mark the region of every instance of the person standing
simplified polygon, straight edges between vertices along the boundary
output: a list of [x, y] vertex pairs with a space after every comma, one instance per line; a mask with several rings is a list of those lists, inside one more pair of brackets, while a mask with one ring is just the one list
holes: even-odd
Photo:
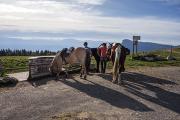
[[90, 69], [91, 59], [91, 50], [88, 46], [88, 43], [87, 42], [83, 42], [85, 43], [83, 44], [85, 49], [86, 49], [87, 55], [87, 60], [86, 67], [87, 73], [88, 73]]
[[106, 69], [107, 59], [107, 53], [108, 51], [106, 43], [103, 43], [98, 49], [98, 53], [100, 57], [101, 67], [101, 73], [105, 73]]

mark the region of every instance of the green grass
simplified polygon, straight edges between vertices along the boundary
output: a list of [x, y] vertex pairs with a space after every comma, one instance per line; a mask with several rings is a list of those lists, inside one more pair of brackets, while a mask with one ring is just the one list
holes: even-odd
[[[150, 62], [138, 60], [132, 60], [132, 59], [131, 55], [128, 55], [126, 59], [125, 66], [126, 68], [130, 68], [145, 67], [157, 67], [172, 66], [179, 66], [180, 68], [180, 48], [177, 48], [173, 50], [173, 56], [178, 60], [174, 61], [160, 61]], [[158, 51], [154, 51], [146, 53], [147, 54], [152, 54], [159, 55], [165, 58], [170, 54], [170, 52], [166, 50], [156, 50]], [[109, 61], [107, 67], [110, 68], [112, 68], [112, 63], [110, 62]], [[95, 63], [94, 59], [93, 62], [94, 63]], [[138, 53], [141, 54], [143, 53]]]
[[150, 62], [137, 60], [133, 60], [132, 61], [131, 56], [128, 56], [126, 60], [125, 66], [130, 67], [128, 68], [142, 67], [140, 66], [152, 67], [156, 67], [171, 66], [180, 66], [180, 60], [174, 61], [160, 61]]
[[[160, 61], [150, 62], [137, 60], [133, 60], [132, 61], [131, 56], [127, 56], [126, 63], [124, 64], [128, 67], [133, 68], [141, 66], [153, 67], [157, 67], [170, 66], [180, 66], [180, 48], [177, 48], [173, 49], [173, 56], [178, 60], [174, 61]], [[153, 51], [145, 54], [152, 54], [159, 55], [165, 58], [170, 54], [170, 51], [166, 50], [156, 50], [158, 51]], [[138, 53], [141, 54], [143, 53]]]
[[[126, 68], [130, 68], [143, 67], [155, 67], [172, 66], [179, 66], [180, 68], [180, 48], [177, 48], [173, 50], [173, 56], [178, 60], [174, 61], [163, 61], [149, 62], [137, 60], [132, 60], [130, 55], [128, 56], [127, 57], [125, 64]], [[28, 70], [28, 56], [1, 56], [0, 58], [0, 62], [2, 63], [6, 70], [5, 72], [8, 73], [24, 71]], [[160, 55], [165, 58], [169, 55], [169, 51], [165, 50], [161, 50], [157, 51], [154, 51], [147, 54], [153, 54]], [[112, 63], [110, 62], [108, 62], [107, 66], [108, 68], [112, 68]], [[95, 60], [93, 59], [92, 58], [92, 63], [95, 64]], [[140, 52], [139, 54], [141, 54]]]
[[0, 59], [0, 61], [5, 69], [5, 72], [8, 73], [17, 72], [24, 71], [28, 70], [28, 57], [26, 56], [1, 56]]

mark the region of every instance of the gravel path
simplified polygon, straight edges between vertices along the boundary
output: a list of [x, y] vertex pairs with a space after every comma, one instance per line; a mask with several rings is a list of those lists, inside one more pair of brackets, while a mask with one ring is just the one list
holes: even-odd
[[21, 82], [15, 87], [4, 88], [0, 88], [0, 120], [27, 120], [56, 119], [60, 119], [64, 117], [68, 119], [75, 117], [80, 118], [88, 118], [94, 120], [153, 120], [151, 119], [160, 120], [180, 120], [180, 67], [162, 67], [158, 68], [141, 68], [129, 70], [122, 75], [124, 80], [124, 85], [122, 86], [117, 85], [110, 82], [111, 78], [111, 74], [90, 74], [87, 80], [79, 79], [79, 76], [77, 75], [70, 76], [70, 78], [65, 80], [61, 79], [62, 80], [57, 81], [52, 78], [41, 79], [28, 82]]

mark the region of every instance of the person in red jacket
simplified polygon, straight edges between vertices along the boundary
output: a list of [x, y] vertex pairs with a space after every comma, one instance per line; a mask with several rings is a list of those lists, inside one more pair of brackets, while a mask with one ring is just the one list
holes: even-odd
[[98, 49], [98, 53], [100, 57], [101, 67], [101, 73], [105, 73], [106, 69], [107, 57], [107, 53], [108, 49], [106, 45], [106, 43], [103, 43]]

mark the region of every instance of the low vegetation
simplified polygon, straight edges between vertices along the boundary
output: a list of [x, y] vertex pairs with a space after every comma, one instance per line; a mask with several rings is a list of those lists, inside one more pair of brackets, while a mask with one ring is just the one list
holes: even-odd
[[[161, 61], [151, 62], [136, 60], [132, 60], [131, 55], [127, 56], [126, 62], [125, 65], [128, 68], [133, 68], [145, 66], [150, 67], [155, 67], [172, 66], [180, 66], [180, 48], [177, 48], [173, 50], [173, 56], [178, 60], [174, 61]], [[6, 69], [5, 72], [8, 73], [24, 71], [28, 70], [28, 56], [1, 56], [0, 59], [0, 63], [3, 64], [4, 68]], [[166, 50], [158, 50], [160, 51], [155, 51], [148, 53], [144, 53], [147, 54], [152, 54], [159, 55], [165, 58], [170, 54], [170, 51]], [[112, 66], [111, 62], [108, 62], [108, 68], [112, 68]], [[95, 60], [93, 58], [92, 63], [95, 64]], [[143, 53], [138, 53], [141, 54]]]
[[34, 51], [28, 50], [23, 49], [19, 50], [3, 49], [0, 49], [0, 56], [40, 56], [55, 55], [56, 53], [57, 52], [53, 52], [48, 50], [43, 50], [39, 51], [39, 50]]
[[3, 68], [5, 68], [3, 72], [2, 74], [1, 72], [1, 76], [5, 75], [5, 73], [9, 73], [16, 72], [24, 71], [28, 70], [28, 56], [1, 56], [0, 58], [0, 62], [3, 66]]
[[[173, 50], [173, 55], [176, 59], [176, 61], [170, 61], [164, 60], [166, 61], [162, 60], [164, 61], [155, 61], [151, 62], [138, 60], [132, 60], [131, 56], [128, 56], [126, 62], [126, 66], [131, 68], [145, 66], [152, 67], [156, 67], [171, 66], [180, 66], [180, 48], [176, 48], [174, 49]], [[170, 54], [170, 50], [164, 49], [166, 50], [159, 50], [146, 53], [139, 53], [140, 55], [143, 54], [147, 55], [148, 54], [161, 56], [162, 58], [166, 59], [169, 54]]]

